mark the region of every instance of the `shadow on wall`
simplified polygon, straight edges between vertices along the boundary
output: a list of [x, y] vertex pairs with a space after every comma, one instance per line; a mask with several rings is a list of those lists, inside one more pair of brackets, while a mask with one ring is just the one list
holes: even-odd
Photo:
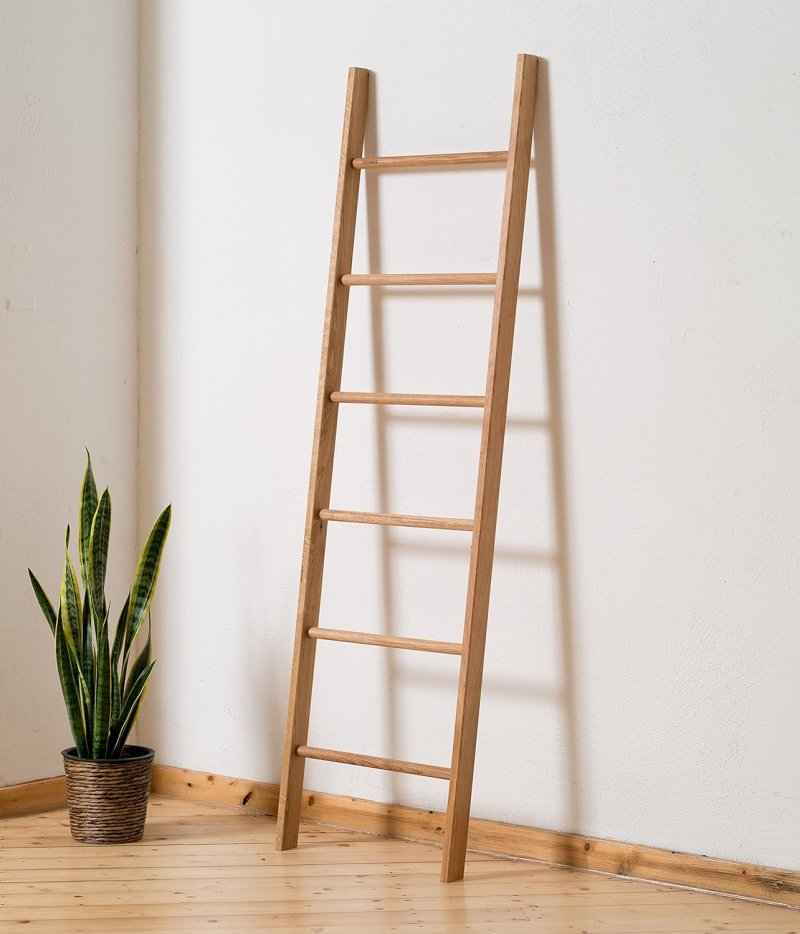
[[[199, 432], [198, 415], [204, 404], [190, 370], [204, 353], [197, 336], [206, 326], [177, 261], [198, 253], [187, 218], [197, 206], [190, 199], [191, 185], [175, 184], [193, 164], [182, 141], [186, 107], [193, 101], [186, 88], [192, 62], [180, 59], [177, 30], [183, 19], [165, 5], [149, 0], [140, 7], [140, 122], [146, 129], [140, 139], [140, 274], [139, 321], [140, 417], [139, 457], [140, 529], [145, 527], [162, 497], [170, 497], [176, 508], [158, 599], [159, 624], [154, 629], [154, 647], [160, 665], [138, 723], [138, 739], [156, 748], [159, 763], [223, 772], [228, 736], [212, 740], [199, 752], [189, 745], [186, 728], [209, 716], [216, 678], [237, 684], [236, 709], [216, 705], [222, 719], [241, 724], [251, 733], [258, 761], [281, 762], [286, 696], [258, 667], [268, 660], [266, 613], [257, 605], [252, 588], [231, 589], [225, 615], [218, 615], [213, 623], [235, 624], [209, 648], [199, 636], [210, 623], [207, 596], [214, 588], [211, 574], [198, 578], [197, 564], [210, 567], [215, 556], [198, 558], [199, 543], [209, 543], [207, 520], [220, 522], [201, 484], [189, 491], [175, 479], [186, 480], [207, 467], [194, 453], [199, 443], [220, 443], [212, 437], [213, 413]], [[263, 580], [271, 565], [252, 524], [226, 525], [225, 549], [234, 557], [240, 581]], [[237, 765], [231, 771], [246, 777], [275, 778]], [[198, 691], [205, 692], [199, 707], [188, 706]], [[280, 582], [267, 579], [265, 587], [278, 589]]]
[[[167, 444], [165, 419], [159, 401], [165, 394], [164, 366], [167, 354], [164, 344], [165, 315], [158, 313], [167, 275], [164, 258], [166, 237], [161, 207], [165, 196], [162, 160], [166, 142], [166, 106], [161, 91], [164, 80], [166, 40], [159, 13], [150, 2], [140, 6], [139, 41], [140, 63], [139, 83], [140, 125], [146, 125], [149, 132], [140, 136], [139, 167], [139, 240], [138, 249], [140, 286], [138, 315], [139, 335], [138, 360], [140, 373], [148, 376], [139, 382], [138, 469], [139, 505], [138, 528], [143, 527], [143, 518], [150, 508], [150, 490], [161, 490]], [[164, 748], [165, 731], [159, 679], [157, 671], [135, 728], [135, 741], [155, 746], [157, 753]], [[154, 636], [154, 654], [157, 659], [162, 652], [163, 628], [157, 627]], [[168, 598], [162, 575], [158, 606], [160, 614]], [[173, 521], [171, 544], [175, 542], [177, 522]], [[175, 565], [168, 547], [166, 557], [171, 567]]]
[[[491, 676], [484, 679], [484, 689], [494, 688], [505, 697], [519, 695], [528, 701], [557, 705], [564, 738], [562, 772], [565, 780], [562, 791], [566, 827], [579, 831], [583, 817], [581, 752], [578, 725], [578, 707], [566, 471], [565, 438], [560, 341], [548, 62], [538, 59], [536, 118], [534, 132], [534, 192], [538, 204], [539, 264], [541, 279], [540, 289], [520, 288], [520, 296], [539, 295], [542, 313], [547, 393], [547, 418], [508, 417], [507, 430], [547, 432], [549, 437], [553, 518], [553, 548], [549, 553], [528, 549], [495, 548], [495, 567], [507, 561], [528, 567], [549, 565], [555, 578], [561, 682], [556, 688], [539, 688], [531, 681], [506, 679], [494, 686]], [[452, 545], [408, 546], [390, 526], [379, 527], [382, 543], [381, 573], [383, 632], [396, 632], [393, 556], [401, 549], [410, 549], [424, 560], [426, 550], [453, 550]], [[381, 512], [391, 512], [388, 436], [391, 421], [429, 422], [425, 415], [392, 411], [375, 405], [379, 507]], [[369, 270], [383, 269], [380, 227], [380, 199], [377, 173], [365, 173]], [[372, 288], [370, 301], [375, 391], [385, 391], [384, 288]], [[389, 652], [386, 663], [385, 704], [388, 748], [396, 747], [401, 731], [401, 717], [395, 689], [400, 672], [395, 653]], [[365, 142], [366, 154], [377, 154], [378, 127], [374, 75]], [[432, 682], [436, 674], [402, 670], [402, 676]], [[392, 800], [400, 800], [398, 780], [391, 772]], [[438, 294], [422, 289], [414, 289], [415, 298]], [[476, 171], [474, 166], [454, 171]], [[525, 360], [522, 365], [533, 366], [535, 361]], [[447, 421], [439, 415], [441, 426]], [[478, 171], [492, 171], [489, 166]]]
[[[140, 139], [140, 287], [139, 306], [140, 427], [139, 454], [140, 529], [148, 519], [162, 495], [174, 501], [175, 515], [158, 598], [158, 620], [154, 632], [156, 675], [138, 723], [138, 740], [156, 748], [159, 763], [212, 770], [217, 763], [188, 755], [182, 732], [175, 729], [184, 714], [171, 712], [186, 701], [174, 686], [177, 682], [206, 687], [210, 669], [197, 649], [198, 641], [198, 593], [202, 593], [193, 570], [194, 544], [209, 538], [203, 528], [204, 512], [175, 479], [189, 477], [198, 465], [192, 458], [195, 414], [202, 401], [186, 391], [186, 378], [181, 376], [184, 341], [190, 342], [197, 322], [191, 318], [180, 270], [175, 269], [175, 258], [190, 252], [186, 226], [183, 222], [187, 208], [185, 189], [171, 184], [187, 160], [180, 146], [181, 107], [186, 104], [181, 69], [175, 65], [175, 25], [165, 5], [144, 1], [140, 13], [140, 121], [146, 128]], [[269, 711], [268, 723], [282, 722], [282, 713], [270, 710], [266, 679], [246, 677], [249, 660], [264, 654], [250, 639], [249, 627], [243, 624], [229, 647], [239, 669], [231, 676], [252, 690], [238, 713], [243, 720], [254, 710]], [[237, 530], [236, 548], [242, 576], [253, 575], [258, 549]], [[240, 592], [231, 594], [231, 613], [244, 621], [250, 611], [236, 604]], [[279, 745], [280, 726], [269, 742]], [[227, 749], [222, 742], [217, 753], [221, 758]], [[208, 713], [200, 706], [200, 717]]]

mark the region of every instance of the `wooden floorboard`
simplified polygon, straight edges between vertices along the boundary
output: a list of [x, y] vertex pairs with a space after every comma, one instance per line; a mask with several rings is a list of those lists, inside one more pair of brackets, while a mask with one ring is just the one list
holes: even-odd
[[797, 910], [546, 864], [469, 853], [464, 881], [442, 886], [437, 877], [441, 851], [437, 846], [303, 824], [299, 849], [278, 853], [272, 848], [276, 821], [205, 804], [153, 797], [144, 840], [132, 845], [91, 847], [72, 842], [65, 810], [7, 818], [0, 823], [0, 931], [77, 932], [177, 932], [197, 930], [344, 933], [348, 931], [447, 934], [476, 931], [492, 934], [717, 934], [724, 932], [800, 934], [800, 915]]

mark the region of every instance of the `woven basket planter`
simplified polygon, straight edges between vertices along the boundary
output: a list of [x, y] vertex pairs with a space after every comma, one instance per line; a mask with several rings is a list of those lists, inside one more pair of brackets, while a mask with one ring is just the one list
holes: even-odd
[[126, 746], [122, 759], [89, 760], [78, 758], [75, 747], [63, 751], [71, 834], [74, 839], [80, 842], [95, 844], [118, 844], [136, 842], [143, 837], [150, 787], [154, 750], [139, 746]]

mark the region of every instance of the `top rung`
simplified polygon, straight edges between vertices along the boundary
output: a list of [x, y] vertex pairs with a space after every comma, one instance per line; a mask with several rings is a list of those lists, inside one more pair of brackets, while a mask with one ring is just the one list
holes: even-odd
[[432, 168], [456, 165], [479, 165], [496, 164], [505, 165], [508, 160], [508, 151], [490, 151], [488, 152], [471, 152], [373, 157], [357, 157], [352, 160], [351, 165], [357, 169], [427, 168]]

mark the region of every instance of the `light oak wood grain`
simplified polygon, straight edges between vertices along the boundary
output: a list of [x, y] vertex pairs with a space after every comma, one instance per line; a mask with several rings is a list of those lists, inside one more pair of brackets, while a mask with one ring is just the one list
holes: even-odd
[[[714, 892], [766, 900], [800, 907], [800, 870], [770, 867], [575, 834], [472, 818], [469, 824], [468, 846], [471, 850], [603, 872], [625, 877], [693, 887]], [[314, 791], [303, 791], [302, 814], [306, 820], [400, 838], [442, 843], [446, 816], [440, 812], [419, 809]], [[259, 804], [277, 798], [275, 786], [214, 776], [210, 783], [203, 774], [156, 765], [154, 772], [154, 787], [169, 788], [172, 794], [193, 798], [199, 789], [217, 803], [236, 806], [243, 788], [255, 791], [245, 807], [251, 810]], [[264, 808], [264, 813], [274, 813], [274, 806]]]
[[[66, 813], [30, 816], [24, 830], [15, 820], [0, 823], [4, 844], [3, 869], [22, 869], [20, 859], [35, 869], [37, 860], [87, 860], [90, 867], [162, 864], [172, 861], [171, 851], [178, 851], [187, 865], [212, 866], [215, 859], [235, 866], [252, 858], [268, 862], [271, 851], [259, 830], [256, 843], [248, 843], [236, 832], [237, 844], [231, 843], [223, 820], [217, 819], [213, 844], [192, 829], [185, 829], [179, 821], [201, 814], [205, 801], [258, 815], [276, 813], [279, 792], [276, 785], [160, 765], [154, 766], [153, 793], [173, 796], [151, 800], [148, 828], [155, 826], [183, 841], [179, 848], [174, 845], [115, 847], [113, 860], [104, 849], [101, 854], [72, 842], [68, 835]], [[764, 900], [800, 907], [800, 871], [768, 867], [529, 827], [472, 819], [468, 828], [470, 849], [617, 874]], [[335, 845], [343, 840], [332, 825], [408, 839], [441, 842], [444, 830], [444, 814], [307, 790], [302, 796], [302, 817], [317, 822], [315, 834], [305, 831], [303, 851], [292, 856], [294, 865], [341, 865], [345, 862], [362, 863], [359, 873], [364, 874], [372, 856]], [[23, 813], [51, 806], [53, 798], [40, 789], [64, 787], [62, 778], [56, 778], [5, 788], [6, 800], [18, 801]], [[35, 856], [14, 857], [18, 843], [27, 847], [26, 838], [43, 818], [36, 840]], [[160, 823], [159, 811], [169, 805], [170, 824]], [[425, 849], [424, 861], [435, 861], [439, 855]], [[382, 862], [392, 862], [395, 857], [373, 851]], [[61, 845], [52, 847], [44, 843], [49, 837]], [[408, 855], [410, 861], [420, 859], [417, 851]], [[470, 861], [485, 858], [472, 851]], [[44, 832], [58, 826], [55, 836]]]
[[297, 747], [307, 742], [312, 690], [316, 641], [307, 637], [308, 629], [318, 624], [324, 564], [327, 523], [320, 520], [320, 511], [329, 507], [339, 406], [330, 401], [331, 394], [340, 390], [350, 289], [342, 283], [342, 277], [350, 272], [353, 254], [360, 172], [352, 167], [352, 159], [362, 155], [369, 88], [369, 71], [351, 67], [348, 77], [331, 252], [311, 464], [293, 659], [283, 757], [276, 846], [281, 851], [297, 845], [305, 759], [296, 755]]
[[322, 640], [359, 644], [443, 654], [460, 655], [462, 648], [461, 644], [450, 642], [377, 634], [335, 629], [313, 627], [308, 632], [309, 637]]
[[462, 650], [441, 876], [443, 882], [452, 882], [462, 878], [467, 842], [487, 624], [492, 575], [500, 481], [503, 455], [508, 393], [518, 292], [534, 119], [537, 57], [520, 54], [517, 63], [503, 211], [479, 464]]
[[365, 404], [458, 407], [484, 407], [484, 396], [428, 394], [372, 393], [364, 392], [333, 392], [330, 401], [338, 403]]
[[298, 746], [296, 755], [314, 759], [402, 773], [406, 774], [431, 777], [447, 780], [450, 776], [450, 768], [420, 763], [323, 748], [304, 746]]
[[[411, 932], [454, 934], [478, 930], [484, 934], [560, 934], [585, 931], [597, 934], [740, 932], [795, 932], [800, 915], [792, 910], [536, 863], [469, 854], [463, 880], [444, 887], [429, 869], [441, 853], [437, 846], [302, 825], [299, 850], [277, 853], [266, 844], [275, 827], [275, 819], [192, 801], [153, 796], [144, 838], [140, 843], [109, 847], [74, 846], [69, 839], [65, 810], [9, 818], [4, 822], [16, 844], [0, 856], [0, 930], [29, 930], [37, 932], [167, 932], [203, 930], [293, 932]], [[197, 774], [184, 773], [186, 791], [202, 785]], [[231, 793], [232, 784], [215, 779], [211, 784], [222, 795]], [[61, 846], [41, 846], [42, 838], [61, 838]], [[176, 827], [194, 827], [192, 836], [176, 835]], [[253, 827], [264, 837], [260, 844], [250, 843]], [[221, 842], [190, 843], [193, 837]], [[317, 862], [304, 861], [313, 852]]]
[[166, 795], [194, 802], [222, 805], [229, 807], [240, 807], [256, 814], [277, 814], [279, 793], [279, 785], [163, 765], [155, 764], [150, 788], [153, 795]]
[[[264, 915], [241, 915], [231, 918], [219, 913], [201, 917], [177, 918], [141, 918], [131, 920], [129, 911], [127, 916], [114, 920], [113, 931], [144, 932], [195, 932], [199, 930], [232, 931], [266, 930]], [[424, 927], [425, 934], [458, 934], [477, 931], [481, 934], [520, 934], [521, 930], [528, 931], [529, 927], [521, 928], [518, 921], [513, 923], [501, 922], [482, 922], [457, 924], [429, 924]], [[40, 921], [36, 923], [35, 932], [43, 934], [82, 934], [86, 932], [96, 933], [108, 931], [95, 921], [59, 921], [54, 922]], [[340, 926], [335, 919], [329, 924], [309, 926], [294, 920], [287, 926], [271, 923], [268, 929], [271, 934], [345, 934], [347, 928]], [[394, 925], [385, 925], [374, 919], [369, 928], [370, 934], [397, 934], [404, 929]], [[538, 928], [535, 934], [560, 934], [556, 931]]]
[[[504, 152], [364, 159], [362, 155], [368, 74], [350, 70], [340, 162], [329, 286], [310, 479], [307, 518], [278, 814], [277, 849], [284, 850], [296, 846], [301, 807], [304, 757], [446, 779], [450, 780], [441, 880], [449, 883], [462, 878], [466, 851], [482, 674], [510, 372], [534, 117], [537, 58], [521, 54], [517, 59], [509, 149]], [[307, 746], [316, 639], [318, 623], [326, 538], [323, 526], [332, 521], [473, 532], [452, 757], [449, 768]], [[395, 403], [481, 405], [484, 411], [475, 511], [471, 520], [329, 509], [338, 405], [344, 402], [383, 404], [393, 401], [388, 394], [342, 393], [340, 386], [348, 296], [350, 286], [465, 286], [495, 285], [495, 297], [485, 396], [479, 397], [394, 396]], [[507, 174], [497, 269], [495, 273], [351, 273], [359, 171], [364, 168], [462, 164], [469, 162], [505, 162]], [[406, 645], [382, 643], [389, 648], [410, 648]]]
[[36, 813], [56, 808], [63, 808], [66, 804], [66, 787], [64, 775], [55, 777], [17, 784], [0, 788], [0, 818], [29, 813]]
[[349, 286], [479, 286], [494, 285], [496, 281], [496, 275], [492, 273], [367, 273], [363, 274], [347, 274], [342, 277], [342, 284]]
[[467, 152], [432, 154], [388, 156], [361, 157], [353, 159], [352, 164], [355, 169], [389, 169], [434, 168], [453, 166], [476, 165], [505, 165], [508, 157], [508, 151], [486, 151], [482, 152]]
[[380, 525], [387, 525], [405, 527], [448, 530], [453, 531], [471, 531], [473, 527], [473, 520], [442, 517], [389, 514], [332, 509], [322, 509], [319, 515], [320, 520]]

